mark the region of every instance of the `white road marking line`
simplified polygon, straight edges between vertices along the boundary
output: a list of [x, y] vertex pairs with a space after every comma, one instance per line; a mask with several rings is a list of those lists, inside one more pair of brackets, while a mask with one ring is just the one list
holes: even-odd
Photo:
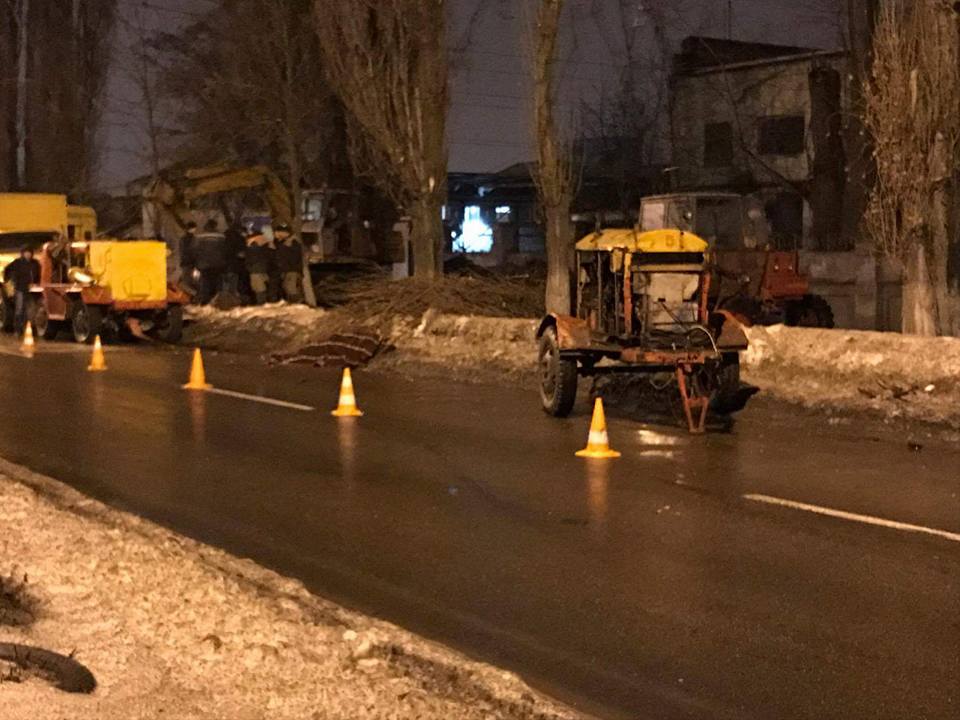
[[9, 349], [4, 347], [0, 346], [0, 353], [7, 356], [14, 357], [26, 358], [29, 356], [22, 352], [23, 351]]
[[746, 494], [741, 497], [747, 500], [790, 508], [814, 513], [851, 521], [903, 531], [926, 534], [946, 539], [955, 542], [960, 542], [960, 534], [943, 530], [855, 513], [759, 494]]
[[233, 391], [216, 388], [211, 388], [206, 391], [214, 394], [266, 404], [306, 412], [316, 411], [314, 407], [289, 402], [275, 399]]

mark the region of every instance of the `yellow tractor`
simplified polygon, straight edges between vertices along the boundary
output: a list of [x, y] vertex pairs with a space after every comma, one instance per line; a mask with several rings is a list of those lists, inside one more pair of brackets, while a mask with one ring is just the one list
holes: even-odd
[[[41, 267], [40, 283], [31, 290], [35, 299], [33, 320], [36, 331], [43, 339], [52, 339], [68, 327], [77, 342], [91, 343], [97, 334], [110, 337], [126, 327], [135, 335], [149, 335], [168, 342], [179, 342], [183, 325], [183, 306], [189, 298], [184, 292], [168, 286], [166, 267], [167, 250], [165, 243], [149, 240], [117, 240], [96, 238], [96, 214], [91, 208], [68, 205], [65, 195], [11, 193], [0, 195], [0, 265], [4, 266], [26, 246], [33, 249]], [[4, 288], [0, 306], [5, 330], [12, 319], [9, 288]]]
[[708, 409], [730, 404], [739, 390], [739, 352], [747, 347], [747, 338], [736, 318], [726, 311], [711, 312], [708, 303], [711, 272], [707, 242], [692, 233], [669, 229], [644, 232], [632, 229], [612, 229], [591, 233], [576, 244], [577, 296], [574, 316], [551, 314], [544, 318], [538, 329], [541, 406], [549, 415], [566, 416], [574, 406], [579, 375], [592, 376], [608, 373], [644, 374], [677, 383], [689, 431], [704, 432]]

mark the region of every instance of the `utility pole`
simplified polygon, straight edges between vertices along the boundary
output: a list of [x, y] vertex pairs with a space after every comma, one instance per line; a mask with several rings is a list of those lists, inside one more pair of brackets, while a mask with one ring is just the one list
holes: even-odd
[[28, 55], [28, 38], [29, 0], [20, 0], [18, 10], [18, 56], [16, 118], [16, 134], [17, 138], [16, 161], [17, 185], [22, 191], [26, 186], [27, 114]]

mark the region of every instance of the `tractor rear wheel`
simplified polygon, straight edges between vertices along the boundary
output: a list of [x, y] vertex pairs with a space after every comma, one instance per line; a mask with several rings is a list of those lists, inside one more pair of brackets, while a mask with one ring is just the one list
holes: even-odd
[[724, 353], [719, 367], [716, 372], [715, 383], [715, 390], [711, 402], [711, 409], [720, 414], [728, 414], [731, 408], [735, 408], [738, 399], [740, 388], [740, 362], [739, 353]]
[[540, 394], [543, 410], [554, 417], [566, 417], [571, 411], [575, 402], [578, 378], [576, 361], [561, 357], [556, 327], [548, 327], [544, 330], [539, 343]]
[[785, 324], [789, 326], [831, 329], [836, 326], [832, 309], [828, 302], [820, 295], [806, 295], [802, 300], [791, 302], [786, 309]]
[[183, 307], [180, 305], [170, 305], [167, 310], [158, 315], [154, 328], [154, 336], [163, 342], [173, 344], [177, 343], [181, 340], [183, 332]]
[[105, 316], [104, 309], [100, 306], [80, 303], [75, 308], [72, 319], [72, 329], [75, 341], [79, 343], [89, 344], [94, 342], [95, 337], [102, 334], [104, 326]]

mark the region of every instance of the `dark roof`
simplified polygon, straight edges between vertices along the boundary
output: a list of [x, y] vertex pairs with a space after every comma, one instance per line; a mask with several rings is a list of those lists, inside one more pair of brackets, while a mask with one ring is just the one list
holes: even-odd
[[761, 43], [752, 43], [700, 36], [689, 36], [682, 41], [681, 52], [674, 57], [675, 71], [679, 74], [740, 63], [787, 57], [794, 55], [805, 55], [818, 52], [812, 48]]

